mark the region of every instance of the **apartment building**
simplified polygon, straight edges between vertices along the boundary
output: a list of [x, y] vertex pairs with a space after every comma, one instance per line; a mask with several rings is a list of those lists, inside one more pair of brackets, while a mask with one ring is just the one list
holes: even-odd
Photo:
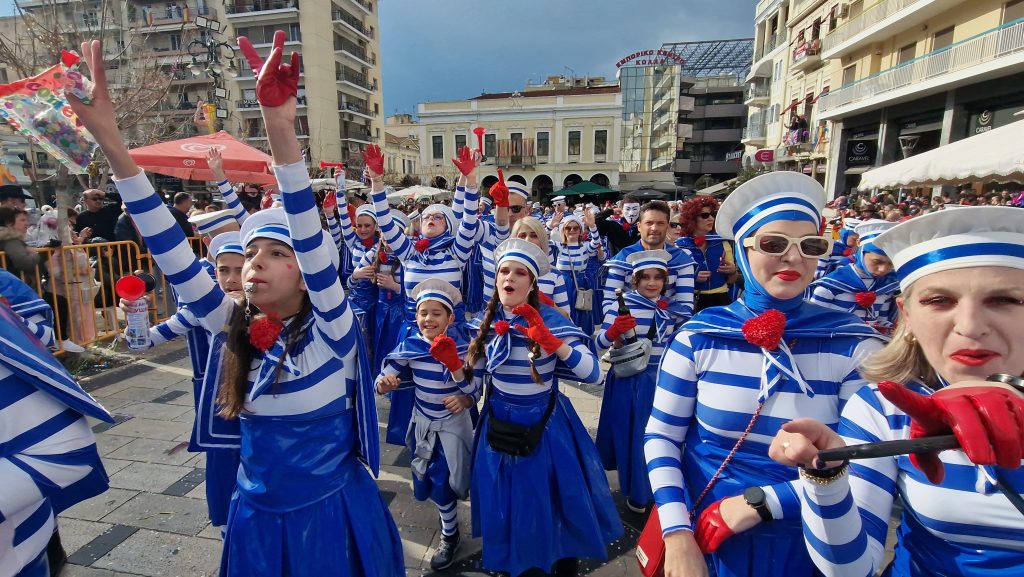
[[457, 149], [463, 146], [477, 147], [477, 137], [473, 131], [476, 127], [484, 127], [484, 154], [487, 158], [482, 169], [482, 185], [487, 187], [496, 179], [496, 168], [502, 168], [507, 179], [518, 180], [531, 187], [535, 198], [542, 199], [550, 193], [586, 180], [614, 188], [619, 182], [619, 149], [622, 100], [618, 85], [597, 77], [571, 78], [551, 76], [543, 84], [526, 86], [521, 91], [485, 94], [466, 100], [419, 103], [418, 110], [421, 173], [430, 176], [424, 184], [445, 188], [452, 188], [458, 175], [451, 163]]

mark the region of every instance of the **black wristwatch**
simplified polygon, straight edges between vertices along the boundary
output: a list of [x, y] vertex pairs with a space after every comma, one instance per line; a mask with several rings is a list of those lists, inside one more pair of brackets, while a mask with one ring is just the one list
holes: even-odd
[[758, 514], [762, 521], [773, 521], [774, 518], [768, 506], [765, 493], [763, 489], [757, 486], [752, 486], [744, 490], [743, 497], [747, 505], [754, 509]]

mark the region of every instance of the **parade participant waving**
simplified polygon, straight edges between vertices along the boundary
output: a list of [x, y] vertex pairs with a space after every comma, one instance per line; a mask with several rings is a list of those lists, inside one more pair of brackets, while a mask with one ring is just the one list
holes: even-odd
[[[881, 573], [888, 577], [988, 576], [1018, 571], [1024, 564], [1024, 511], [1013, 507], [1024, 487], [1024, 393], [1024, 251], [1024, 221], [1013, 207], [975, 207], [929, 214], [901, 223], [872, 241], [893, 258], [901, 289], [899, 323], [891, 342], [866, 362], [861, 374], [878, 383], [863, 388], [845, 405], [838, 431], [811, 419], [800, 419], [784, 425], [772, 445], [771, 455], [781, 464], [801, 466], [804, 535], [812, 558], [824, 575], [865, 577]], [[818, 450], [869, 443], [953, 434], [963, 449], [841, 462], [818, 463]], [[884, 566], [886, 536], [897, 495], [903, 505], [892, 564]]]
[[373, 325], [376, 304], [379, 297], [373, 261], [380, 249], [380, 244], [376, 222], [376, 215], [372, 206], [365, 204], [355, 209], [355, 221], [354, 225], [350, 217], [344, 185], [345, 179], [343, 174], [337, 179], [338, 187], [331, 199], [325, 198], [324, 209], [329, 225], [334, 219], [330, 216], [333, 211], [332, 204], [336, 205], [338, 234], [345, 246], [339, 248], [340, 254], [349, 258], [353, 270], [347, 281], [348, 296], [367, 342], [369, 342], [369, 330]]
[[866, 383], [856, 372], [862, 359], [882, 346], [881, 336], [854, 316], [803, 301], [803, 294], [813, 277], [816, 259], [828, 253], [832, 241], [816, 233], [826, 193], [814, 179], [796, 173], [775, 172], [746, 181], [720, 207], [717, 220], [718, 232], [744, 249], [736, 255], [746, 284], [744, 297], [728, 306], [705, 309], [682, 327], [663, 358], [652, 414], [646, 430], [645, 454], [665, 541], [665, 571], [667, 577], [708, 575], [707, 562], [718, 577], [788, 577], [813, 575], [814, 567], [803, 546], [795, 470], [772, 463], [767, 454], [768, 445], [783, 421], [810, 414], [825, 423], [837, 424], [842, 404]]
[[239, 305], [207, 277], [143, 172], [135, 165], [121, 138], [107, 90], [100, 42], [82, 44], [96, 88], [90, 104], [72, 99], [74, 111], [102, 147], [113, 171], [115, 182], [140, 232], [182, 300], [211, 333], [229, 324], [219, 401], [222, 416], [240, 419], [241, 461], [236, 492], [230, 508], [221, 567], [222, 576], [338, 574], [389, 577], [402, 573], [401, 541], [387, 508], [360, 458], [375, 472], [378, 465], [376, 413], [371, 378], [358, 330], [337, 274], [337, 252], [320, 226], [308, 177], [294, 129], [299, 61], [294, 52], [289, 64], [281, 63], [285, 33], [278, 31], [265, 65], [245, 37], [238, 42], [257, 78], [257, 89], [284, 208], [263, 210], [247, 219], [241, 233], [246, 261], [243, 272], [249, 306]]
[[576, 575], [578, 557], [606, 558], [606, 546], [623, 532], [595, 446], [568, 399], [558, 392], [554, 375], [593, 385], [600, 381], [600, 369], [586, 342], [589, 338], [551, 307], [540, 303], [536, 279], [549, 272], [548, 256], [532, 243], [512, 238], [497, 247], [497, 290], [488, 303], [483, 318], [473, 321], [480, 334], [471, 343], [466, 362], [478, 387], [486, 383], [485, 401], [474, 449], [471, 490], [474, 535], [483, 537], [483, 567], [516, 576], [533, 567], [562, 576]]
[[625, 371], [612, 359], [613, 368], [607, 374], [596, 441], [605, 469], [618, 471], [620, 489], [626, 497], [627, 508], [642, 514], [653, 499], [643, 450], [644, 432], [651, 413], [658, 369], [663, 354], [676, 330], [676, 316], [668, 309], [682, 305], [664, 298], [671, 255], [663, 250], [634, 252], [628, 258], [633, 269], [635, 290], [625, 293], [620, 304], [628, 308], [628, 315], [621, 310], [608, 314], [596, 338], [598, 348], [621, 348], [631, 340], [646, 339], [651, 342], [639, 359], [627, 362], [644, 364]]
[[[596, 314], [601, 314], [594, 308], [601, 308], [594, 303], [599, 296], [597, 289], [597, 267], [591, 265], [596, 260], [601, 241], [595, 223], [593, 213], [585, 211], [582, 218], [570, 213], [561, 221], [556, 245], [556, 268], [564, 282], [569, 301], [569, 312], [572, 320], [585, 334], [592, 335], [594, 331]], [[589, 234], [584, 242], [584, 223]]]
[[840, 267], [812, 284], [809, 289], [811, 293], [809, 300], [827, 307], [852, 313], [884, 333], [890, 332], [897, 315], [898, 309], [895, 304], [895, 297], [899, 291], [899, 284], [891, 261], [884, 251], [872, 242], [877, 237], [898, 224], [880, 220], [871, 220], [858, 225], [855, 231], [859, 238], [854, 262]]
[[416, 402], [406, 443], [412, 455], [413, 489], [415, 498], [420, 501], [430, 499], [438, 508], [442, 526], [442, 539], [430, 562], [432, 570], [438, 571], [451, 566], [461, 541], [458, 527], [457, 502], [468, 498], [473, 425], [468, 408], [475, 404], [473, 383], [466, 379], [462, 358], [466, 352], [466, 344], [457, 333], [447, 335], [455, 307], [462, 299], [458, 291], [444, 280], [433, 279], [420, 282], [411, 293], [417, 304], [417, 331], [404, 340], [386, 357], [382, 372], [377, 381], [377, 391], [382, 394], [397, 389], [405, 379], [413, 382]]
[[720, 204], [712, 197], [698, 197], [689, 200], [684, 204], [680, 214], [681, 235], [674, 245], [686, 251], [695, 262], [696, 271], [694, 297], [695, 301], [694, 310], [698, 312], [708, 307], [729, 305], [733, 300], [730, 296], [730, 285], [736, 282], [739, 277], [735, 261], [733, 245], [715, 233], [715, 222]]

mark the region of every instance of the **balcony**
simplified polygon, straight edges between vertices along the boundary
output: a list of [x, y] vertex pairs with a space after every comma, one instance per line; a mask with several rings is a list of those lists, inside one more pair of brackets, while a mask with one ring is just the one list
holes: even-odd
[[[536, 165], [535, 146], [535, 138], [514, 140], [510, 139], [501, 139], [496, 141], [497, 153], [495, 156], [496, 166], [501, 167], [531, 167]], [[579, 158], [577, 154], [575, 158]]]
[[764, 107], [770, 103], [770, 88], [768, 82], [752, 82], [748, 84], [745, 94], [744, 103], [747, 107], [751, 106]]
[[694, 133], [694, 129], [692, 124], [677, 124], [677, 129], [676, 134], [677, 138], [681, 138], [686, 139], [692, 138]]
[[681, 113], [688, 113], [694, 111], [695, 103], [695, 98], [690, 96], [683, 95], [679, 97], [678, 111]]
[[376, 118], [378, 114], [369, 110], [365, 104], [353, 102], [339, 102], [339, 113], [350, 113], [364, 118], [371, 119]]
[[[235, 100], [235, 109], [241, 111], [247, 111], [251, 110], [255, 111], [259, 111], [259, 102], [254, 98], [249, 99], [241, 99]], [[303, 95], [297, 97], [296, 102], [297, 108], [307, 107], [307, 97]]]
[[841, 118], [851, 114], [917, 98], [986, 79], [1007, 75], [1024, 69], [1024, 20], [1017, 20], [987, 31], [943, 49], [932, 52], [831, 91], [819, 99], [819, 119]]
[[785, 32], [780, 32], [768, 38], [763, 47], [759, 47], [755, 52], [753, 62], [756, 63], [771, 54], [775, 49], [784, 45], [785, 44], [786, 36]]
[[349, 0], [367, 14], [372, 14], [373, 10], [372, 3], [361, 0]]
[[849, 19], [828, 34], [823, 40], [822, 51], [825, 60], [841, 58], [851, 53], [860, 47], [883, 40], [920, 25], [935, 16], [962, 2], [958, 0], [882, 0], [864, 10], [861, 14]]
[[791, 66], [791, 70], [798, 72], [808, 72], [818, 68], [824, 64], [821, 55], [821, 43], [820, 39], [816, 39], [809, 42], [802, 43], [795, 48], [793, 52], [793, 58]]
[[788, 23], [792, 24], [801, 20], [809, 14], [811, 10], [824, 3], [824, 0], [795, 0], [793, 4]]
[[741, 143], [748, 145], [761, 146], [765, 144], [767, 140], [767, 126], [760, 117], [751, 117], [749, 125], [742, 130], [741, 139]]
[[367, 40], [373, 40], [373, 31], [367, 28], [360, 20], [343, 10], [336, 10], [332, 12], [332, 22], [335, 24], [340, 24], [358, 34]]
[[675, 158], [672, 164], [673, 168], [673, 172], [682, 173], [686, 173], [690, 172], [691, 168], [691, 160], [684, 158]]
[[336, 78], [338, 83], [350, 85], [364, 91], [371, 93], [376, 92], [377, 87], [375, 82], [371, 84], [366, 76], [351, 71], [347, 69], [344, 69], [336, 72]]
[[340, 53], [350, 58], [361, 65], [371, 68], [376, 65], [376, 57], [368, 55], [366, 49], [354, 43], [335, 36], [334, 47], [335, 53]]
[[149, 7], [135, 8], [134, 16], [130, 21], [129, 26], [133, 29], [145, 28], [147, 33], [165, 30], [178, 30], [184, 25], [192, 24], [197, 16], [204, 16], [210, 18], [216, 18], [217, 14], [215, 10], [205, 6], [199, 7], [191, 5], [183, 6], [170, 6], [162, 10], [149, 9]]
[[738, 142], [743, 138], [742, 130], [738, 128], [734, 128], [732, 129], [708, 129], [703, 131], [702, 138], [702, 142]]

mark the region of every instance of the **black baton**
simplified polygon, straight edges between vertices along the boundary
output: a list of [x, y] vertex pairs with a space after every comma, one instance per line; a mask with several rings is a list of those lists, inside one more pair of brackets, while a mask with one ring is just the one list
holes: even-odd
[[838, 461], [886, 457], [922, 452], [933, 452], [961, 448], [955, 435], [940, 435], [907, 440], [886, 441], [848, 446], [819, 451], [818, 456], [822, 461]]

